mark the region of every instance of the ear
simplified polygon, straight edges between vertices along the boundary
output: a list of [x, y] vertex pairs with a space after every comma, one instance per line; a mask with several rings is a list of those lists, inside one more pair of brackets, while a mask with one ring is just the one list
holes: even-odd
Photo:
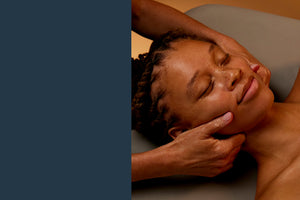
[[175, 127], [173, 127], [168, 130], [168, 132], [169, 136], [173, 138], [174, 139], [176, 139], [182, 132], [183, 134], [183, 129], [181, 127], [177, 126]]

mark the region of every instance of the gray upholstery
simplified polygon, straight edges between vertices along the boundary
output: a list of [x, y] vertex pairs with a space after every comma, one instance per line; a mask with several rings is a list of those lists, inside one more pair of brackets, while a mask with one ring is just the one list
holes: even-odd
[[[271, 70], [272, 74], [270, 86], [275, 94], [277, 101], [283, 101], [287, 96], [292, 87], [300, 65], [300, 55], [299, 51], [300, 43], [300, 21], [293, 19], [252, 10], [222, 5], [205, 5], [189, 10], [186, 14], [216, 30], [234, 38], [245, 47], [257, 58]], [[175, 200], [179, 199], [192, 200], [196, 199], [233, 200], [241, 200], [254, 199], [256, 183], [256, 172], [254, 160], [247, 153], [241, 153], [240, 157], [236, 160], [234, 169], [218, 177], [211, 179], [189, 176], [178, 176], [154, 179], [137, 182], [132, 184], [132, 199], [137, 200], [170, 199]], [[136, 132], [132, 130], [132, 153], [141, 152], [155, 148], [155, 145], [152, 144]]]
[[271, 70], [272, 74], [270, 86], [277, 96], [278, 101], [282, 101], [288, 94], [296, 77], [300, 59], [299, 47], [300, 41], [299, 32], [300, 34], [300, 21], [295, 19], [288, 18], [252, 10], [222, 5], [205, 5], [190, 10], [186, 14], [203, 23], [211, 28], [234, 38], [241, 44], [248, 49], [250, 53]]

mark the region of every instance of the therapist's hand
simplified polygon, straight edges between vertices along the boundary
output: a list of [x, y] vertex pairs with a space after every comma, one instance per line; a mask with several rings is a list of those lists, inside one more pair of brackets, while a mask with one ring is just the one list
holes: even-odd
[[245, 140], [244, 134], [238, 134], [222, 140], [215, 139], [212, 135], [229, 124], [233, 119], [232, 113], [228, 113], [220, 117], [200, 126], [182, 133], [175, 138], [176, 139], [164, 147], [168, 147], [170, 157], [165, 159], [173, 160], [172, 165], [169, 165], [169, 170], [173, 170], [173, 174], [194, 175], [208, 177], [213, 177], [228, 170], [233, 166], [233, 162], [241, 148], [242, 145]]
[[215, 42], [226, 52], [232, 55], [239, 56], [243, 57], [248, 62], [249, 66], [253, 66], [258, 65], [260, 66], [256, 73], [260, 76], [266, 85], [269, 86], [271, 75], [271, 73], [269, 69], [260, 62], [252, 55], [250, 54], [246, 48], [241, 45], [235, 40], [234, 39], [224, 35], [220, 35], [222, 36], [218, 36], [216, 40], [215, 38]]

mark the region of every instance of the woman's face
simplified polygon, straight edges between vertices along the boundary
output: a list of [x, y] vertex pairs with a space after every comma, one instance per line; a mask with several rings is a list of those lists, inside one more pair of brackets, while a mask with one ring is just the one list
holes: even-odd
[[219, 47], [213, 44], [207, 42], [191, 40], [181, 40], [172, 44], [173, 49], [168, 52], [162, 67], [155, 67], [153, 72], [160, 72], [159, 79], [152, 84], [152, 94], [159, 88], [165, 89], [166, 93], [161, 103], [168, 105], [169, 109], [179, 117], [180, 121], [177, 125], [184, 129], [193, 128], [211, 120], [229, 111], [234, 114], [234, 118], [231, 124], [219, 132], [225, 134], [230, 134], [248, 130], [261, 121], [267, 111], [271, 108], [274, 98], [273, 94], [269, 88], [263, 82], [260, 76], [256, 73], [258, 66], [253, 69], [251, 69], [247, 61], [241, 57], [228, 55]]

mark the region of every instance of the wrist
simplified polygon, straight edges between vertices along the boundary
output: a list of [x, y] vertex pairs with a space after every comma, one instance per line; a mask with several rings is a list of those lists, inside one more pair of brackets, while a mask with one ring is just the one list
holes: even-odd
[[161, 163], [163, 167], [168, 174], [168, 176], [184, 174], [182, 170], [183, 168], [184, 162], [183, 164], [182, 159], [180, 159], [182, 154], [179, 152], [177, 151], [181, 149], [178, 145], [176, 141], [173, 141], [161, 147], [160, 146], [162, 155], [161, 156], [162, 158]]
[[147, 152], [132, 154], [132, 164], [131, 168], [132, 176], [132, 181], [137, 181], [146, 179], [163, 177], [175, 175], [177, 170], [176, 171], [175, 159], [172, 152], [170, 148], [171, 145], [167, 144], [165, 145], [157, 148]]
[[178, 158], [176, 155], [176, 151], [174, 147], [174, 142], [170, 142], [170, 143], [164, 145], [158, 148], [153, 150], [154, 152], [155, 150], [155, 158], [157, 166], [158, 166], [157, 169], [159, 169], [161, 174], [161, 178], [163, 176], [168, 176], [177, 175], [179, 170], [178, 171], [179, 165]]

